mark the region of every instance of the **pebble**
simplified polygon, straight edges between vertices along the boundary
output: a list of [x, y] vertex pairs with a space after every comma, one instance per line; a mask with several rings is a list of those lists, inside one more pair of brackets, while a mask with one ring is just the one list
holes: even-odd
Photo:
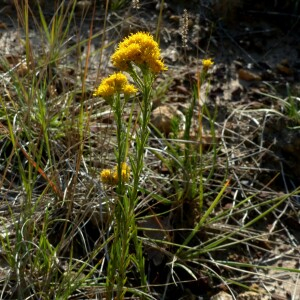
[[247, 81], [261, 81], [261, 76], [249, 70], [241, 68], [241, 69], [238, 70], [238, 73], [239, 79]]

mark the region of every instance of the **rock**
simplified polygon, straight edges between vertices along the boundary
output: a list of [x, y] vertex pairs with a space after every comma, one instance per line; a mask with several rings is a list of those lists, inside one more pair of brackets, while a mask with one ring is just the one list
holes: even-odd
[[76, 4], [76, 12], [83, 13], [81, 12], [88, 11], [92, 6], [92, 2], [87, 0], [81, 0], [83, 1], [78, 1]]
[[154, 109], [151, 116], [151, 122], [159, 131], [167, 136], [171, 133], [173, 129], [172, 127], [172, 123], [176, 118], [180, 120], [179, 121], [181, 128], [184, 123], [185, 117], [182, 112], [177, 109], [173, 106], [169, 105], [161, 105]]
[[211, 297], [210, 300], [231, 300], [233, 299], [232, 296], [227, 293], [223, 291], [222, 291], [217, 294]]
[[294, 74], [294, 70], [291, 68], [287, 59], [285, 59], [280, 62], [280, 63], [276, 65], [276, 68], [278, 72], [284, 75], [290, 76]]
[[238, 70], [238, 75], [240, 80], [251, 81], [260, 81], [262, 79], [261, 76], [249, 70], [241, 68], [241, 69]]
[[6, 30], [7, 29], [7, 25], [4, 23], [0, 21], [0, 29], [2, 29]]
[[169, 60], [174, 63], [174, 62], [178, 61], [178, 60], [180, 57], [180, 55], [177, 49], [173, 46], [170, 46], [163, 51], [162, 52], [162, 58], [165, 60]]

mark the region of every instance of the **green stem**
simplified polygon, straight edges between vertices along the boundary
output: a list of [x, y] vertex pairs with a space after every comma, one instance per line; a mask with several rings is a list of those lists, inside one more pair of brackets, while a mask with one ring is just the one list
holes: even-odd
[[118, 92], [113, 101], [113, 109], [117, 125], [117, 149], [116, 153], [117, 162], [118, 184], [117, 189], [118, 199], [115, 210], [116, 222], [114, 235], [114, 240], [112, 245], [108, 278], [108, 287], [109, 293], [108, 295], [110, 299], [112, 298], [114, 282], [116, 282], [117, 292], [117, 299], [124, 299], [125, 293], [125, 289], [124, 287], [127, 281], [126, 271], [130, 261], [129, 254], [131, 214], [132, 214], [128, 207], [126, 193], [126, 186], [124, 180], [122, 180], [122, 165], [125, 161], [125, 156], [127, 147], [126, 143], [127, 139], [127, 130], [124, 130], [124, 126], [122, 121], [123, 107], [120, 95]]
[[[143, 83], [141, 87], [143, 97], [140, 103], [141, 109], [141, 121], [140, 128], [137, 134], [136, 141], [136, 148], [135, 167], [133, 171], [134, 180], [132, 193], [131, 194], [131, 204], [133, 208], [136, 204], [140, 177], [143, 169], [144, 159], [144, 153], [147, 143], [149, 135], [149, 131], [148, 126], [150, 121], [151, 111], [151, 100], [152, 85], [154, 78], [151, 72], [145, 71], [143, 75]], [[137, 80], [137, 76], [135, 72], [132, 76], [136, 82], [141, 82], [141, 80]]]
[[[129, 210], [134, 219], [134, 217], [134, 209], [138, 201], [138, 195], [139, 185], [141, 174], [143, 170], [144, 160], [144, 152], [147, 145], [149, 135], [149, 131], [148, 126], [150, 121], [151, 111], [151, 98], [152, 86], [154, 78], [153, 74], [149, 70], [143, 71], [143, 80], [140, 79], [135, 72], [132, 76], [137, 84], [140, 84], [140, 88], [142, 92], [143, 97], [140, 103], [141, 108], [140, 127], [137, 133], [136, 140], [136, 151], [133, 171], [133, 175], [134, 179], [133, 186], [130, 196], [130, 206]], [[131, 229], [132, 237], [135, 247], [136, 260], [138, 265], [139, 271], [141, 278], [141, 285], [146, 288], [147, 284], [147, 280], [145, 272], [144, 260], [141, 241], [139, 241], [137, 228], [135, 220], [133, 220]]]

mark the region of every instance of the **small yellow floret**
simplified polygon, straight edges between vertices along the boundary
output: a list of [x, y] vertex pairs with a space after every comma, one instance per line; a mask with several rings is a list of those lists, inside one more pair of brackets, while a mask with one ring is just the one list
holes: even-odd
[[[122, 181], [127, 182], [129, 181], [130, 175], [130, 167], [124, 162], [123, 161], [121, 168], [121, 173]], [[117, 166], [115, 166], [114, 169], [113, 175], [114, 179], [118, 182], [118, 175]]]
[[113, 176], [112, 178], [113, 175], [111, 170], [107, 169], [103, 169], [100, 174], [101, 181], [105, 184], [112, 184], [112, 180]]
[[96, 96], [101, 96], [104, 98], [108, 98], [112, 97], [115, 93], [123, 93], [126, 95], [134, 94], [138, 91], [133, 85], [129, 84], [126, 76], [120, 72], [112, 74], [108, 77], [104, 78], [97, 89], [94, 93], [93, 95]]
[[153, 60], [155, 61], [150, 61], [149, 63], [149, 67], [151, 71], [155, 73], [159, 73], [160, 71], [164, 71], [168, 69], [164, 64], [163, 61], [159, 60]]
[[[118, 167], [116, 166], [112, 169], [103, 169], [100, 174], [101, 181], [105, 184], [112, 185], [117, 185], [119, 181], [118, 171]], [[130, 177], [130, 168], [124, 161], [121, 166], [121, 180], [124, 182], [128, 182]]]
[[122, 172], [121, 176], [122, 174], [122, 179], [124, 182], [128, 182], [130, 177], [130, 168], [126, 163], [122, 163], [122, 170], [121, 174]]
[[124, 95], [128, 95], [137, 93], [138, 90], [133, 86], [135, 85], [130, 84], [126, 84], [128, 85], [125, 85], [123, 89]]
[[212, 66], [214, 63], [211, 58], [207, 59], [203, 59], [202, 61], [202, 65], [205, 70], [207, 70], [212, 67]]

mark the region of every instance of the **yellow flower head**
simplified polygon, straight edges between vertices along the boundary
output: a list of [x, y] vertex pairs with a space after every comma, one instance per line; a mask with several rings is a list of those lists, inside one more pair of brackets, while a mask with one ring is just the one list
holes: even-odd
[[[130, 175], [130, 168], [124, 161], [121, 166], [121, 175], [122, 181], [127, 182], [129, 181]], [[118, 169], [116, 165], [114, 168], [113, 177], [116, 182], [118, 182]]]
[[207, 69], [211, 68], [214, 63], [211, 58], [207, 59], [203, 59], [202, 61], [202, 65], [204, 69], [205, 70], [209, 70]]
[[[103, 169], [100, 174], [100, 178], [101, 180], [104, 184], [113, 185], [117, 185], [119, 181], [118, 171], [118, 167], [116, 166], [112, 169]], [[121, 166], [121, 180], [124, 182], [128, 182], [130, 177], [130, 168], [124, 161]]]
[[135, 85], [129, 84], [128, 84], [124, 86], [123, 91], [124, 95], [128, 95], [133, 94], [137, 92], [137, 89], [133, 86]]
[[101, 96], [104, 98], [108, 98], [112, 97], [115, 93], [123, 93], [126, 95], [135, 94], [138, 90], [131, 84], [129, 84], [126, 76], [120, 72], [112, 74], [108, 77], [103, 79], [96, 91], [95, 91], [93, 95], [96, 96]]
[[100, 174], [101, 181], [105, 184], [113, 184], [112, 179], [113, 181], [113, 174], [111, 170], [107, 169], [103, 169]]
[[119, 44], [117, 49], [111, 58], [114, 66], [124, 71], [128, 70], [132, 62], [139, 67], [147, 67], [154, 73], [158, 73], [167, 69], [160, 57], [161, 55], [160, 50], [158, 44], [149, 33], [139, 32], [135, 34], [132, 34], [121, 42]]

